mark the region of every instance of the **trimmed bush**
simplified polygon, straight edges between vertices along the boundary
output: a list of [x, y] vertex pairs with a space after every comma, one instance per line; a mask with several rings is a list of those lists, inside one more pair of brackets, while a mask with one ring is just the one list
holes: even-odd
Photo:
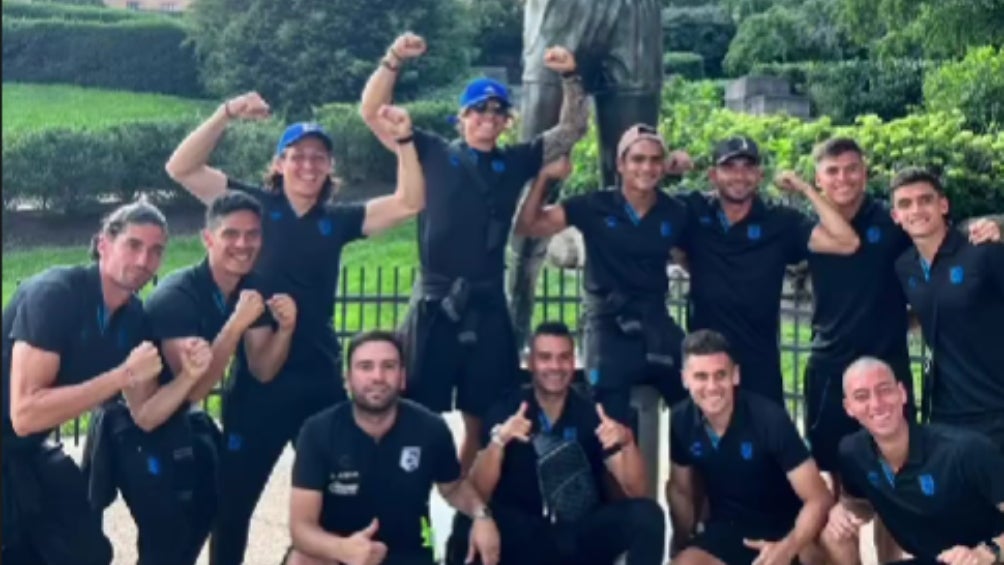
[[700, 54], [691, 52], [668, 52], [663, 55], [664, 71], [667, 74], [677, 74], [687, 79], [694, 80], [704, 79], [704, 59]]
[[109, 22], [56, 19], [40, 20], [9, 18], [5, 15], [3, 22], [3, 82], [65, 83], [142, 92], [154, 92], [192, 97], [202, 96], [193, 49], [185, 43], [185, 29], [180, 20], [169, 18], [140, 18]]
[[29, 19], [40, 20], [57, 19], [83, 21], [110, 22], [126, 21], [140, 19], [164, 19], [161, 15], [128, 10], [109, 9], [102, 6], [74, 5], [59, 3], [47, 3], [11, 1], [5, 0], [2, 4], [3, 19]]
[[693, 52], [700, 54], [704, 60], [704, 75], [711, 77], [722, 77], [722, 63], [736, 30], [735, 23], [726, 11], [716, 6], [708, 6], [668, 8], [662, 14], [663, 23], [664, 51]]
[[924, 98], [927, 108], [934, 111], [961, 111], [966, 117], [967, 125], [977, 131], [986, 131], [1004, 128], [1004, 48], [995, 49], [989, 46], [973, 50], [961, 61], [946, 64], [938, 69], [928, 73], [924, 83]]

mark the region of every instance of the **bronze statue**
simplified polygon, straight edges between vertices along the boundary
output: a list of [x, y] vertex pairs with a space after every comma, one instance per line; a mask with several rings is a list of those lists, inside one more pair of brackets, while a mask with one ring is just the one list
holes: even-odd
[[[657, 125], [662, 85], [662, 33], [660, 0], [525, 0], [524, 23], [524, 67], [521, 109], [522, 139], [528, 140], [557, 123], [562, 102], [561, 78], [543, 64], [543, 52], [550, 46], [563, 45], [574, 53], [586, 92], [593, 96], [600, 148], [603, 187], [613, 186], [616, 174], [615, 149], [621, 134], [635, 123]], [[537, 275], [545, 253], [546, 241], [514, 236], [511, 244], [515, 259], [507, 275], [512, 314], [520, 347], [524, 343], [532, 315], [533, 297]], [[548, 201], [555, 201], [560, 188], [555, 184], [548, 193]]]

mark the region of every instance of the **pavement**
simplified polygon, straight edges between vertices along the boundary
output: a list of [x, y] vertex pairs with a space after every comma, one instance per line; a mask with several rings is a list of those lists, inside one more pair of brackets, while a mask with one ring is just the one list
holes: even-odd
[[[273, 472], [252, 518], [245, 560], [245, 565], [279, 565], [289, 545], [288, 516], [288, 504], [291, 472], [294, 455], [292, 448], [286, 448]], [[104, 513], [104, 529], [115, 549], [114, 565], [135, 565], [137, 557], [135, 545], [136, 541], [136, 527], [120, 496]], [[453, 512], [433, 488], [430, 507], [432, 524], [438, 549], [437, 555], [442, 555], [445, 542], [450, 534]], [[459, 445], [463, 424], [458, 413], [450, 413], [445, 417]], [[869, 542], [864, 549], [864, 565], [876, 564], [873, 548]], [[668, 442], [664, 437], [659, 440], [660, 449], [659, 462], [668, 461]], [[78, 461], [83, 447], [66, 444], [66, 451]], [[660, 478], [658, 484], [663, 485], [668, 478], [668, 465], [660, 465]], [[204, 548], [197, 565], [209, 565], [207, 548]], [[667, 412], [663, 410], [659, 430], [668, 430]], [[871, 540], [870, 526], [861, 539]], [[660, 488], [660, 503], [666, 508]]]

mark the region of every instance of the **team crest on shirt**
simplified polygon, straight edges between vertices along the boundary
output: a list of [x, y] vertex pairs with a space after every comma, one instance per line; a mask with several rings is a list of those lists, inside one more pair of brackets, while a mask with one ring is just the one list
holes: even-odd
[[754, 451], [752, 442], [743, 442], [740, 447], [740, 450], [742, 458], [747, 461], [752, 460]]
[[964, 270], [962, 266], [953, 266], [950, 270], [949, 274], [950, 278], [950, 282], [955, 285], [963, 284], [964, 278]]
[[272, 210], [269, 215], [270, 219], [273, 221], [277, 221], [281, 219], [282, 217], [282, 212], [279, 210]]
[[750, 224], [747, 229], [747, 235], [750, 240], [758, 240], [761, 238], [762, 234], [761, 226], [758, 224]]
[[421, 448], [416, 446], [411, 447], [403, 447], [401, 453], [399, 465], [405, 472], [413, 472], [420, 466]]
[[878, 243], [881, 239], [881, 229], [876, 226], [870, 226], [866, 233], [866, 238], [868, 242], [873, 244]]
[[869, 482], [875, 487], [880, 487], [880, 479], [879, 474], [875, 471], [869, 471], [867, 475]]
[[607, 218], [606, 216], [605, 222], [608, 228], [612, 228], [616, 227], [618, 222], [617, 221], [616, 217], [612, 216], [608, 216]]
[[318, 221], [318, 228], [320, 232], [323, 236], [330, 236], [333, 230], [333, 224], [330, 218], [323, 218]]
[[934, 496], [936, 489], [935, 481], [932, 475], [928, 474], [923, 474], [918, 477], [918, 480], [922, 491], [927, 497]]
[[699, 441], [695, 441], [690, 447], [690, 452], [693, 457], [698, 458], [703, 457], [703, 444]]
[[663, 221], [660, 226], [660, 232], [662, 237], [669, 237], [672, 233], [672, 224], [668, 221]]

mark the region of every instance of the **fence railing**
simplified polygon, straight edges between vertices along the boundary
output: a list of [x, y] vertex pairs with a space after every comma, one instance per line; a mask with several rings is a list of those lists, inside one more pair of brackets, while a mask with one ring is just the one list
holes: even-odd
[[[336, 333], [344, 342], [355, 333], [364, 329], [398, 327], [404, 319], [416, 275], [415, 267], [343, 267], [341, 274], [333, 322]], [[804, 413], [804, 402], [802, 376], [811, 348], [811, 296], [806, 292], [790, 291], [783, 295], [779, 313], [781, 317], [780, 350], [787, 408], [795, 421], [801, 423]], [[582, 332], [580, 323], [582, 276], [580, 271], [544, 268], [538, 281], [533, 319], [534, 324], [546, 319], [564, 321], [575, 333], [577, 345], [581, 345]], [[687, 318], [687, 297], [689, 282], [685, 275], [671, 278], [668, 305], [673, 316], [684, 328]], [[63, 425], [56, 433], [58, 437], [71, 436], [75, 444], [80, 442], [89, 418], [85, 415]], [[919, 379], [925, 355], [921, 340], [911, 334], [910, 341], [914, 379]], [[216, 388], [203, 403], [205, 409], [215, 416], [220, 414], [220, 389]]]

